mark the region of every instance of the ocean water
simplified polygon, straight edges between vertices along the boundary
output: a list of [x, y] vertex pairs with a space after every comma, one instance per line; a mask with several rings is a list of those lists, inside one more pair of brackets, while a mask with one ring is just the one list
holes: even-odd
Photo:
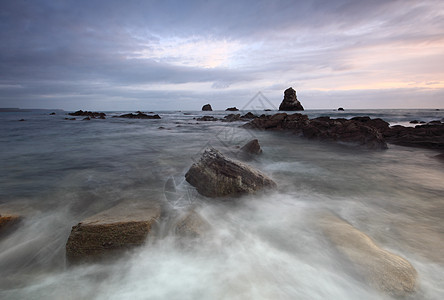
[[[370, 286], [354, 272], [325, 238], [318, 226], [323, 212], [333, 212], [370, 236], [379, 246], [407, 259], [418, 272], [418, 288], [408, 299], [444, 299], [444, 164], [433, 157], [440, 153], [431, 150], [390, 145], [387, 151], [370, 151], [342, 145], [309, 141], [288, 133], [255, 131], [238, 128], [244, 122], [198, 122], [193, 119], [202, 115], [224, 116], [229, 112], [157, 112], [162, 120], [134, 120], [110, 118], [123, 112], [108, 112], [107, 120], [69, 121], [62, 112], [52, 115], [45, 111], [0, 113], [0, 213], [18, 212], [25, 217], [16, 230], [0, 238], [0, 299], [393, 299]], [[73, 266], [65, 262], [65, 245], [72, 227], [85, 218], [127, 200], [161, 202], [172, 211], [181, 212], [192, 206], [211, 224], [210, 233], [195, 241], [180, 240], [167, 227], [158, 236], [150, 236], [146, 245], [126, 252], [117, 260]], [[247, 163], [269, 175], [278, 184], [278, 189], [270, 193], [220, 201], [199, 196], [184, 180], [184, 174], [205, 148], [213, 146], [232, 158], [237, 158], [238, 148], [253, 138], [258, 138], [264, 154]], [[392, 124], [408, 125], [411, 120], [429, 121], [444, 119], [444, 110], [356, 110], [343, 112], [314, 110], [303, 112], [312, 117], [325, 116], [350, 118], [356, 116], [380, 117]], [[166, 181], [174, 182], [179, 200], [172, 202], [165, 190]]]

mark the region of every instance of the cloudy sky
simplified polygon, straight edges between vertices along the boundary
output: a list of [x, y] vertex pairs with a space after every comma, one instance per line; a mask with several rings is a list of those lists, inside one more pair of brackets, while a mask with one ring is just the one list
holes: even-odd
[[343, 108], [444, 108], [444, 0], [323, 0], [305, 1], [247, 0], [153, 1], [37, 0], [31, 1], [1, 0], [0, 8], [0, 107], [81, 109], [96, 110], [198, 110], [206, 103], [211, 103], [214, 109], [224, 109], [230, 106], [243, 107], [259, 90], [274, 106], [279, 107], [285, 88], [292, 86], [306, 109]]

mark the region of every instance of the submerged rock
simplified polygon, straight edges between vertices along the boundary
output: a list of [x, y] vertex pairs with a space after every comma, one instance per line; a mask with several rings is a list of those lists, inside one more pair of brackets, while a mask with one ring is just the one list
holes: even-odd
[[334, 245], [338, 251], [348, 259], [359, 273], [363, 275], [367, 282], [372, 286], [393, 296], [401, 297], [414, 292], [416, 287], [417, 273], [415, 269], [407, 260], [376, 245], [372, 239], [345, 221], [333, 215], [329, 214], [322, 219], [321, 228], [325, 234]]
[[0, 216], [0, 234], [4, 234], [8, 232], [14, 228], [21, 220], [21, 216], [13, 214], [3, 214], [1, 215]]
[[160, 216], [160, 206], [147, 203], [129, 203], [125, 202], [105, 211], [92, 216], [84, 220], [77, 225], [72, 227], [71, 233], [66, 244], [66, 253], [67, 259], [71, 262], [79, 262], [104, 257], [122, 250], [141, 245], [144, 243], [153, 225]]
[[257, 155], [262, 153], [262, 150], [258, 141], [258, 139], [253, 139], [242, 147], [241, 146], [241, 151], [242, 151], [249, 154], [253, 154]]
[[210, 104], [205, 104], [204, 106], [203, 104], [202, 111], [212, 111], [212, 108]]
[[205, 196], [210, 197], [238, 196], [244, 194], [253, 193], [259, 190], [269, 188], [276, 188], [276, 183], [264, 174], [241, 162], [227, 158], [215, 149], [211, 148], [204, 152], [199, 162], [192, 165], [185, 176], [186, 180], [197, 189], [199, 193]]
[[300, 111], [304, 110], [303, 106], [301, 104], [298, 100], [296, 95], [296, 91], [291, 87], [284, 91], [284, 98], [282, 102], [279, 107], [279, 111]]
[[211, 116], [204, 116], [199, 118], [195, 119], [198, 121], [218, 121], [218, 118]]
[[201, 215], [194, 210], [190, 210], [192, 211], [188, 212], [178, 220], [174, 227], [176, 235], [181, 237], [194, 238], [198, 238], [205, 234], [211, 227], [210, 223], [204, 219]]

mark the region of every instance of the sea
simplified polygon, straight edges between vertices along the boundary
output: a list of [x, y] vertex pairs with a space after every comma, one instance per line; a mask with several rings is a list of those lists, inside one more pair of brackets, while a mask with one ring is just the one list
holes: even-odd
[[[326, 239], [319, 227], [320, 217], [324, 212], [335, 214], [367, 235], [379, 246], [408, 260], [418, 272], [417, 290], [406, 299], [444, 299], [444, 163], [436, 158], [437, 151], [389, 144], [389, 150], [373, 151], [348, 145], [308, 140], [287, 132], [246, 130], [239, 126], [246, 122], [196, 121], [204, 114], [221, 118], [232, 112], [220, 111], [156, 111], [162, 118], [157, 120], [112, 118], [126, 112], [120, 111], [106, 112], [106, 119], [74, 120], [64, 111], [29, 110], [0, 112], [0, 214], [17, 213], [24, 217], [16, 229], [0, 236], [0, 299], [316, 299], [396, 299], [367, 283]], [[144, 245], [125, 252], [115, 259], [84, 264], [69, 264], [65, 257], [65, 246], [72, 227], [88, 217], [128, 200], [162, 204], [172, 211], [181, 212], [193, 207], [211, 226], [210, 233], [188, 243], [179, 237], [167, 226], [162, 227], [162, 233], [149, 237]], [[184, 179], [185, 173], [207, 148], [214, 147], [232, 159], [239, 159], [239, 148], [252, 139], [258, 139], [264, 153], [246, 163], [271, 177], [278, 185], [275, 191], [236, 198], [212, 199], [201, 196]], [[384, 119], [392, 125], [414, 126], [409, 121], [444, 120], [444, 109], [395, 110], [307, 110], [303, 112], [311, 118], [321, 116], [348, 118], [359, 116]], [[257, 114], [273, 114], [277, 111], [251, 111]], [[171, 182], [176, 197], [171, 197]]]

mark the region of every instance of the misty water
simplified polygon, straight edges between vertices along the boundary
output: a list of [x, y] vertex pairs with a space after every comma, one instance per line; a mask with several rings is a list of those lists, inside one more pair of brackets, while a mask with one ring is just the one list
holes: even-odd
[[[418, 289], [408, 299], [444, 299], [444, 164], [436, 159], [437, 151], [391, 145], [387, 151], [371, 151], [351, 146], [311, 141], [286, 133], [255, 131], [238, 128], [243, 122], [197, 122], [194, 118], [205, 114], [222, 117], [227, 112], [158, 112], [162, 120], [129, 120], [109, 117], [119, 112], [109, 113], [106, 120], [74, 121], [65, 120], [66, 115], [59, 111], [55, 116], [42, 111], [22, 113], [0, 113], [1, 168], [0, 173], [0, 213], [17, 212], [25, 217], [16, 230], [0, 237], [0, 299], [393, 299], [366, 283], [340, 255], [326, 238], [318, 226], [324, 212], [336, 214], [369, 236], [380, 246], [408, 260], [418, 272]], [[72, 227], [85, 218], [127, 200], [157, 203], [179, 215], [191, 206], [211, 225], [211, 230], [198, 239], [182, 239], [162, 224], [143, 246], [126, 252], [114, 260], [78, 265], [67, 265], [65, 258], [65, 245]], [[259, 140], [264, 153], [247, 163], [270, 176], [279, 185], [276, 191], [233, 199], [211, 199], [200, 196], [184, 179], [184, 174], [205, 148], [211, 146], [236, 159], [239, 147], [254, 138]], [[382, 118], [393, 124], [405, 124], [414, 119], [428, 121], [444, 118], [442, 111], [424, 110], [387, 110], [383, 111], [305, 111], [311, 117], [323, 115], [347, 117], [367, 115]], [[166, 181], [174, 182], [177, 196], [173, 202], [165, 193]]]

